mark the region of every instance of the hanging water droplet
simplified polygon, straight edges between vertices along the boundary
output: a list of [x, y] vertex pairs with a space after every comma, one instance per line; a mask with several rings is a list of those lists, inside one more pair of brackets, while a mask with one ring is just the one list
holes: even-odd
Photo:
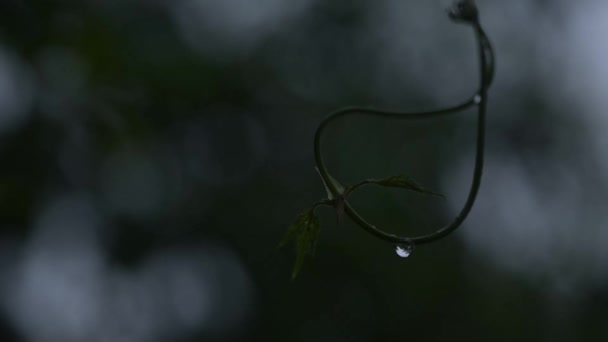
[[405, 243], [407, 244], [398, 245], [395, 247], [395, 251], [398, 256], [404, 258], [409, 257], [413, 251], [414, 249], [414, 244], [412, 243]]
[[482, 99], [480, 95], [475, 95], [473, 98], [473, 102], [476, 104], [479, 104], [480, 103]]

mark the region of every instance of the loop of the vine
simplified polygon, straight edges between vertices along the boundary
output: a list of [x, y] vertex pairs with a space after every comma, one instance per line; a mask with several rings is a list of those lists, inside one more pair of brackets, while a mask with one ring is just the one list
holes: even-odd
[[[472, 0], [461, 0], [448, 14], [453, 20], [470, 24], [474, 30], [478, 48], [480, 72], [480, 84], [477, 92], [465, 101], [452, 107], [422, 112], [401, 112], [381, 110], [369, 108], [350, 107], [337, 110], [329, 114], [318, 126], [314, 139], [314, 154], [318, 171], [326, 186], [331, 199], [340, 203], [340, 210], [350, 217], [355, 223], [376, 237], [394, 244], [413, 243], [417, 245], [433, 242], [444, 237], [458, 228], [466, 218], [474, 204], [480, 185], [483, 168], [485, 132], [485, 119], [488, 96], [487, 92], [493, 80], [495, 69], [495, 61], [494, 52], [490, 42], [479, 22], [477, 9]], [[369, 223], [355, 211], [345, 197], [344, 189], [330, 174], [323, 160], [322, 155], [321, 139], [324, 131], [328, 124], [341, 117], [358, 114], [397, 119], [414, 120], [435, 118], [465, 110], [465, 109], [477, 106], [477, 131], [475, 164], [472, 183], [465, 203], [459, 214], [447, 225], [430, 234], [414, 237], [405, 237], [389, 234]]]

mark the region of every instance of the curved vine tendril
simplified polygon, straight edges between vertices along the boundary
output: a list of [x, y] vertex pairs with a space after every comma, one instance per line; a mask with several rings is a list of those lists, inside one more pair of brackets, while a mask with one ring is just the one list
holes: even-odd
[[[325, 184], [329, 199], [317, 203], [312, 209], [301, 215], [290, 228], [282, 244], [290, 240], [295, 240], [298, 254], [292, 277], [297, 275], [305, 256], [313, 254], [319, 228], [318, 221], [314, 215], [314, 208], [320, 205], [330, 205], [336, 208], [339, 221], [344, 213], [366, 231], [379, 239], [395, 244], [419, 245], [433, 242], [446, 236], [458, 228], [463, 222], [472, 208], [480, 186], [483, 168], [485, 132], [485, 119], [488, 96], [487, 92], [493, 80], [495, 69], [495, 60], [493, 48], [479, 21], [477, 8], [473, 0], [460, 0], [449, 10], [448, 15], [452, 20], [470, 25], [474, 29], [479, 55], [480, 79], [478, 89], [471, 97], [459, 104], [447, 108], [418, 112], [402, 112], [382, 110], [372, 108], [350, 107], [340, 109], [330, 113], [319, 125], [314, 136], [314, 156], [319, 174]], [[369, 223], [351, 206], [346, 197], [361, 185], [374, 184], [405, 188], [416, 191], [427, 192], [412, 181], [402, 177], [393, 177], [382, 180], [369, 179], [349, 187], [343, 187], [329, 172], [322, 156], [322, 138], [325, 128], [331, 123], [339, 118], [351, 115], [363, 115], [405, 120], [431, 119], [459, 112], [477, 106], [477, 125], [476, 156], [472, 182], [466, 202], [459, 213], [452, 222], [432, 233], [414, 237], [407, 237], [390, 234]]]

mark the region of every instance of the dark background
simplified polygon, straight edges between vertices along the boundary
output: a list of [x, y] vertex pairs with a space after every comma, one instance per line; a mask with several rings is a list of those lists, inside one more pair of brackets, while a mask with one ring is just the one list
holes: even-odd
[[[319, 209], [322, 229], [315, 259], [307, 263], [296, 281], [290, 280], [294, 249], [276, 247], [296, 215], [323, 197], [324, 189], [313, 168], [312, 139], [315, 127], [328, 111], [346, 105], [371, 105], [408, 111], [452, 105], [470, 96], [477, 86], [477, 61], [472, 29], [447, 20], [449, 1], [231, 0], [26, 1], [3, 0], [0, 11], [0, 340], [12, 341], [608, 341], [607, 311], [608, 205], [607, 64], [608, 5], [601, 1], [479, 1], [482, 21], [496, 48], [498, 69], [489, 97], [486, 170], [477, 204], [461, 230], [436, 243], [419, 247], [408, 259], [397, 258], [392, 246], [377, 240], [348, 221], [338, 227], [331, 209]], [[391, 189], [363, 188], [351, 201], [371, 222], [401, 235], [425, 234], [450, 221], [465, 200], [473, 167], [475, 112], [468, 111], [437, 121], [402, 122], [370, 118], [351, 118], [332, 125], [325, 140], [325, 154], [332, 172], [348, 185], [366, 178], [406, 174], [428, 188], [446, 195], [446, 200]]]

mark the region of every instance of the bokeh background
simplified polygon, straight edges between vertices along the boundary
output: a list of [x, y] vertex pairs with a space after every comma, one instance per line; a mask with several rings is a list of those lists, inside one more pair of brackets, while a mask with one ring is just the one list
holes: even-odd
[[[322, 230], [316, 256], [294, 282], [290, 280], [294, 249], [276, 247], [296, 215], [323, 196], [323, 187], [313, 168], [312, 138], [315, 127], [329, 110], [346, 105], [370, 105], [398, 109], [425, 109], [454, 104], [472, 95], [479, 77], [472, 29], [448, 21], [445, 10], [451, 1], [393, 0], [364, 1], [316, 0], [159, 0], [87, 1], [3, 0], [0, 4], [0, 337], [2, 341], [447, 341], [608, 341], [608, 134], [608, 41], [608, 3], [601, 0], [478, 0], [483, 23], [496, 48], [498, 68], [489, 99], [486, 168], [477, 204], [461, 229], [444, 240], [418, 248], [408, 259], [398, 258], [393, 247], [372, 237], [348, 221], [338, 227], [331, 210], [320, 208]], [[475, 111], [434, 121], [404, 122], [362, 117], [339, 121], [328, 130], [326, 158], [333, 173], [348, 185], [365, 178], [406, 174], [430, 189], [447, 195], [445, 200], [389, 189], [363, 188], [352, 197], [353, 204], [371, 221], [394, 233], [413, 235], [429, 232], [450, 221], [463, 204], [471, 180], [475, 134]]]

